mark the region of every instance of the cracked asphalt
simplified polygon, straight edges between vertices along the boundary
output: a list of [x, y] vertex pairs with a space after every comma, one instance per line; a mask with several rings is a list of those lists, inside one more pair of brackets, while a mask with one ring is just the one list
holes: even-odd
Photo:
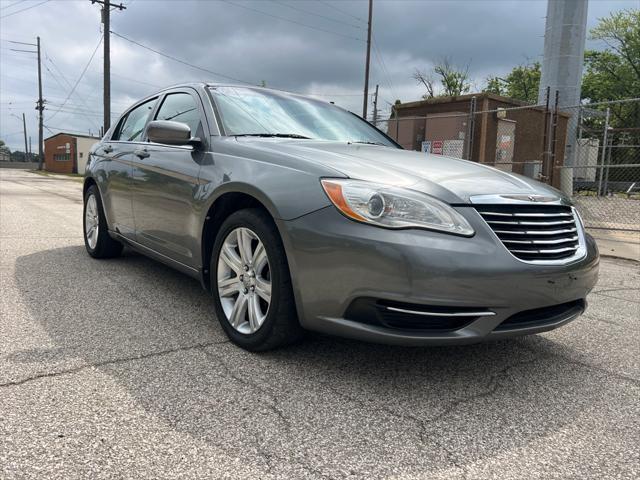
[[230, 345], [213, 316], [213, 303], [197, 282], [131, 251], [116, 260], [96, 261], [85, 255], [81, 231], [81, 183], [2, 168], [0, 172], [0, 478], [320, 478], [405, 479], [638, 478], [640, 474], [640, 269], [637, 263], [603, 257], [599, 284], [589, 298], [590, 306], [585, 316], [554, 332], [515, 340], [452, 348], [396, 348], [315, 335], [294, 348], [254, 355]]

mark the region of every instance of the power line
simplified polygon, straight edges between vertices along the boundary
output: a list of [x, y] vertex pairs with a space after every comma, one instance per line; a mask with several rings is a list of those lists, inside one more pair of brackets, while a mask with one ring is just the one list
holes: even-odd
[[264, 11], [260, 10], [244, 5], [234, 3], [228, 0], [218, 0], [231, 5], [241, 8], [258, 13], [262, 14], [269, 17], [274, 18], [292, 23], [312, 29], [323, 32], [358, 41], [363, 42], [364, 39], [348, 35], [314, 26], [291, 19], [272, 14]]
[[238, 82], [250, 85], [255, 85], [255, 83], [249, 82], [226, 75], [199, 66], [180, 59], [171, 55], [164, 53], [142, 44], [125, 36], [113, 31], [111, 31], [112, 34], [129, 42], [160, 55], [173, 60], [177, 62], [219, 77]]
[[[61, 88], [63, 92], [68, 94], [68, 90], [61, 84], [57, 77], [48, 67], [45, 62], [45, 68], [51, 75], [51, 76]], [[62, 109], [63, 104], [58, 104], [54, 102], [49, 102], [49, 104], [56, 106], [60, 106], [59, 110], [63, 113], [72, 113]], [[86, 116], [84, 117], [97, 128], [98, 128], [94, 121]], [[77, 92], [73, 92], [81, 99], [84, 102]], [[72, 112], [80, 114], [84, 116], [82, 112]], [[71, 87], [71, 85], [68, 86]]]
[[274, 2], [284, 6], [288, 8], [302, 12], [306, 14], [311, 15], [331, 21], [352, 27], [358, 29], [362, 30], [361, 26], [346, 22], [338, 19], [313, 12], [296, 6], [290, 5], [282, 1], [278, 0], [271, 0]]
[[132, 82], [148, 86], [159, 89], [162, 88], [158, 85], [156, 85], [146, 82], [131, 78], [118, 74], [112, 72], [111, 75]]
[[19, 0], [17, 1], [12, 3], [8, 5], [1, 7], [0, 6], [0, 10], [5, 10], [3, 9], [9, 8], [24, 2], [25, 0]]
[[352, 14], [333, 5], [327, 1], [321, 0], [316, 0], [341, 13], [357, 20], [365, 24], [366, 24], [366, 21]]
[[50, 0], [45, 0], [41, 2], [19, 10], [7, 14], [0, 17], [0, 19], [3, 19], [8, 17], [22, 12], [39, 6], [49, 2]]
[[378, 47], [374, 36], [371, 41], [373, 41], [374, 53], [379, 64], [383, 75], [383, 78], [393, 96], [397, 98], [397, 94], [393, 86], [390, 75], [383, 58], [382, 53]]
[[[60, 76], [71, 90], [73, 87], [61, 70], [49, 55], [45, 51], [45, 59], [49, 61], [53, 68], [55, 68]], [[59, 82], [56, 76], [44, 63], [47, 70], [62, 89], [64, 93], [68, 94], [68, 90]], [[81, 96], [77, 90], [72, 93], [76, 94], [75, 95], [87, 109], [91, 109], [90, 108], [85, 98]], [[86, 119], [90, 121], [98, 128], [97, 124], [93, 123], [94, 120]]]
[[[98, 43], [95, 48], [83, 70], [81, 74], [63, 103], [63, 107], [65, 105], [77, 87], [86, 72], [92, 61], [98, 49], [102, 42], [102, 36], [101, 36]], [[49, 119], [51, 119], [57, 114], [59, 110], [50, 115]]]

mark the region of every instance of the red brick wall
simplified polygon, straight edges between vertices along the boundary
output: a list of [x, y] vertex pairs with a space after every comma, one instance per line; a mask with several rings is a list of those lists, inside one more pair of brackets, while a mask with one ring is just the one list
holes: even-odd
[[[45, 170], [58, 173], [74, 173], [76, 170], [75, 164], [76, 152], [75, 138], [67, 135], [59, 135], [45, 140]], [[67, 154], [66, 145], [69, 142], [70, 148]], [[66, 154], [68, 160], [62, 160]]]

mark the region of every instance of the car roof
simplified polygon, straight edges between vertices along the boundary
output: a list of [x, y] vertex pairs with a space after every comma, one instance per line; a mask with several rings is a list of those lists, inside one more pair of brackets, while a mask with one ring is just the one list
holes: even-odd
[[276, 88], [264, 87], [258, 85], [231, 83], [199, 81], [201, 82], [188, 82], [171, 85], [163, 88], [154, 93], [154, 95], [162, 93], [168, 90], [187, 87], [196, 88], [219, 87], [245, 88], [255, 90], [263, 90], [284, 93], [286, 94], [311, 98], [313, 98], [304, 94]]

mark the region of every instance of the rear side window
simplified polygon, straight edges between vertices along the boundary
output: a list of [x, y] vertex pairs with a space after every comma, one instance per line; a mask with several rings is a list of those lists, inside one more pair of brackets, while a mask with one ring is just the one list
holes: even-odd
[[130, 111], [127, 115], [121, 122], [111, 140], [130, 141], [139, 141], [141, 137], [148, 119], [153, 109], [157, 99], [152, 99], [142, 104]]
[[196, 135], [199, 128], [201, 119], [199, 110], [195, 100], [189, 93], [174, 93], [166, 96], [156, 116], [156, 120], [165, 120], [185, 123], [190, 127], [192, 136]]

